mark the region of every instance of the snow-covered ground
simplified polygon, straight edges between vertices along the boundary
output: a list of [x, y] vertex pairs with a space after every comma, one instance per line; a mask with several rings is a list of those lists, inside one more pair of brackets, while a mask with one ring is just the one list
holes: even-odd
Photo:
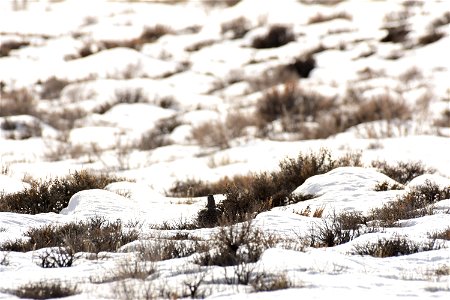
[[[104, 0], [22, 1], [9, 0], [0, 2], [0, 81], [1, 85], [0, 128], [0, 193], [13, 194], [29, 187], [29, 178], [44, 180], [83, 170], [113, 174], [127, 180], [108, 185], [104, 190], [86, 190], [75, 194], [62, 212], [31, 215], [0, 212], [0, 244], [22, 238], [29, 229], [50, 224], [65, 224], [100, 216], [112, 221], [119, 219], [125, 224], [139, 223], [140, 240], [123, 246], [115, 253], [100, 253], [95, 260], [86, 253], [80, 254], [71, 268], [42, 268], [37, 265], [41, 249], [24, 253], [0, 251], [0, 299], [15, 298], [10, 291], [30, 282], [57, 280], [76, 285], [80, 293], [72, 299], [153, 298], [188, 298], [195, 282], [201, 287], [196, 296], [229, 299], [307, 299], [381, 297], [388, 299], [448, 299], [450, 291], [450, 240], [439, 240], [441, 249], [394, 257], [380, 258], [355, 254], [356, 247], [401, 235], [414, 242], [425, 243], [430, 235], [450, 228], [450, 198], [434, 203], [435, 214], [401, 221], [401, 226], [364, 234], [344, 244], [326, 248], [278, 246], [265, 250], [257, 262], [246, 265], [254, 276], [261, 274], [290, 280], [291, 288], [274, 291], [257, 291], [250, 285], [229, 283], [237, 267], [198, 266], [195, 255], [151, 263], [156, 272], [143, 279], [106, 278], [137, 257], [133, 247], [140, 243], [151, 243], [165, 235], [175, 235], [176, 231], [157, 230], [155, 226], [193, 219], [206, 203], [206, 197], [175, 198], [166, 195], [175, 182], [190, 179], [214, 182], [224, 177], [277, 169], [281, 159], [326, 148], [336, 157], [350, 152], [359, 153], [366, 168], [340, 168], [310, 178], [292, 193], [296, 195], [315, 195], [312, 199], [262, 212], [252, 220], [252, 226], [284, 240], [298, 240], [337, 213], [357, 211], [366, 215], [428, 180], [450, 188], [450, 59], [450, 3], [446, 1], [392, 1], [350, 0], [338, 1], [266, 0], [216, 1], [108, 1]], [[349, 102], [349, 91], [354, 91], [362, 102], [384, 94], [400, 100], [410, 109], [411, 117], [363, 122], [322, 139], [301, 139], [296, 132], [284, 132], [282, 117], [270, 123], [268, 136], [261, 133], [257, 123], [249, 121], [255, 113], [259, 100], [275, 87], [282, 88], [284, 74], [276, 71], [310, 55], [315, 59], [315, 66], [307, 76], [293, 77], [299, 88], [326, 96], [343, 106]], [[369, 166], [374, 160], [384, 160], [389, 163], [418, 161], [435, 170], [433, 175], [422, 175], [407, 183], [402, 190], [374, 191], [377, 183], [394, 181]], [[277, 47], [258, 49], [251, 43], [278, 25], [287, 26], [294, 40]], [[185, 231], [191, 237], [207, 243], [221, 230], [217, 227]], [[323, 209], [323, 218], [301, 215], [307, 210]], [[22, 101], [22, 107], [10, 115], [11, 100]], [[402, 41], [383, 41], [392, 31], [401, 37]], [[303, 126], [323, 126], [316, 120], [308, 120]], [[23, 46], [7, 51], [8, 46], [21, 41]], [[236, 134], [232, 131], [244, 122], [250, 122]], [[426, 43], [425, 37], [433, 34], [436, 39]]]

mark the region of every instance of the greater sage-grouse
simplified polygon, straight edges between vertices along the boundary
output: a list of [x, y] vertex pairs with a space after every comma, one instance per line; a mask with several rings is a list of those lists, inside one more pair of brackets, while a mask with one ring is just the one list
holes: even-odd
[[216, 206], [214, 196], [210, 194], [207, 198], [207, 203], [206, 208], [200, 211], [198, 215], [198, 222], [200, 226], [205, 227], [213, 227], [217, 224], [219, 216], [220, 216], [220, 211]]

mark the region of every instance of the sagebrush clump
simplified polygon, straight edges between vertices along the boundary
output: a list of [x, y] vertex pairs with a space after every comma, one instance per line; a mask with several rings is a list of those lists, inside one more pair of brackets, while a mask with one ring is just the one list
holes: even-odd
[[399, 197], [394, 201], [385, 204], [380, 208], [373, 209], [371, 212], [371, 219], [379, 222], [384, 226], [398, 226], [398, 221], [401, 220], [416, 218], [421, 217], [426, 215], [430, 215], [434, 213], [433, 204], [441, 200], [450, 198], [450, 187], [445, 188], [441, 188], [437, 185], [431, 182], [427, 181], [424, 185], [418, 186], [411, 189], [410, 191]]
[[271, 172], [264, 172], [247, 176], [224, 180], [222, 182], [226, 188], [220, 192], [225, 194], [226, 198], [218, 205], [218, 209], [222, 212], [222, 217], [234, 223], [246, 220], [253, 217], [257, 213], [268, 210], [274, 207], [297, 202], [306, 199], [302, 196], [296, 197], [291, 193], [307, 179], [312, 176], [325, 173], [335, 168], [343, 166], [361, 166], [360, 155], [356, 154], [347, 155], [337, 159], [332, 159], [330, 151], [323, 149], [316, 153], [312, 153], [306, 154], [300, 153], [297, 158], [286, 159], [280, 162], [279, 166], [279, 170]]
[[435, 250], [442, 248], [442, 245], [439, 245], [435, 240], [431, 240], [427, 243], [419, 243], [409, 240], [404, 236], [399, 236], [397, 235], [390, 239], [380, 239], [375, 243], [367, 243], [363, 245], [358, 245], [354, 247], [354, 253], [361, 255], [369, 255], [375, 257], [381, 257], [381, 258], [397, 256], [408, 255], [420, 252]]
[[80, 292], [75, 285], [58, 281], [52, 281], [44, 280], [46, 281], [32, 282], [25, 284], [14, 290], [5, 291], [14, 295], [19, 298], [24, 299], [45, 299], [62, 298], [66, 297], [73, 296], [80, 293]]
[[291, 28], [281, 25], [274, 25], [269, 28], [269, 30], [266, 35], [255, 38], [252, 43], [252, 46], [257, 49], [272, 48], [279, 47], [284, 45], [290, 42], [295, 40], [295, 36], [292, 32]]
[[55, 225], [51, 224], [36, 228], [29, 229], [24, 235], [29, 238], [26, 240], [17, 240], [4, 243], [0, 248], [1, 250], [6, 251], [26, 252], [38, 249], [50, 247], [63, 247], [72, 253], [83, 252], [97, 253], [104, 251], [116, 252], [118, 248], [139, 238], [139, 234], [138, 230], [134, 228], [126, 230], [120, 220], [113, 222], [107, 220], [101, 217], [94, 217], [86, 221], [81, 221], [70, 223], [63, 225]]
[[84, 190], [93, 189], [102, 189], [108, 184], [119, 180], [118, 178], [106, 175], [98, 175], [85, 170], [81, 171], [76, 171], [72, 174], [66, 177], [42, 181], [32, 180], [31, 187], [27, 188], [20, 192], [4, 195], [0, 193], [0, 211], [4, 211], [25, 214], [35, 214], [53, 212], [58, 213], [67, 206], [71, 197], [76, 193]]

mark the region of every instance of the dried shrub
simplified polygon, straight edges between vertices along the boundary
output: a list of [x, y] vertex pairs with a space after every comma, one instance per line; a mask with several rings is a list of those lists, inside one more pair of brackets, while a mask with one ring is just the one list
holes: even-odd
[[195, 221], [180, 218], [180, 220], [176, 221], [168, 222], [170, 221], [165, 221], [161, 224], [153, 224], [149, 227], [152, 229], [159, 230], [166, 230], [164, 231], [171, 230], [192, 230], [199, 229]]
[[376, 160], [371, 163], [372, 167], [376, 168], [380, 172], [384, 174], [393, 179], [401, 184], [406, 184], [415, 178], [421, 175], [428, 173], [434, 173], [435, 171], [434, 169], [426, 167], [422, 162], [418, 161], [414, 161], [404, 162], [400, 161], [395, 164], [389, 164], [385, 161], [381, 160]]
[[59, 247], [57, 248], [48, 248], [41, 252], [38, 257], [40, 261], [39, 266], [43, 268], [50, 268], [71, 267], [74, 260], [74, 254], [71, 248]]
[[134, 89], [120, 89], [115, 91], [115, 97], [113, 102], [116, 104], [124, 103], [129, 104], [140, 103], [144, 103], [149, 102], [147, 97], [144, 93], [141, 88], [138, 88]]
[[72, 174], [63, 178], [56, 178], [52, 180], [42, 181], [41, 182], [34, 180], [31, 183], [31, 187], [17, 193], [5, 195], [0, 194], [0, 211], [4, 211], [25, 214], [35, 214], [53, 212], [58, 213], [67, 206], [71, 197], [77, 192], [90, 189], [103, 189], [107, 184], [120, 180], [117, 178], [106, 175], [96, 175], [87, 171], [77, 171]]
[[0, 57], [8, 56], [10, 53], [10, 51], [22, 48], [23, 47], [30, 45], [30, 42], [26, 41], [2, 41], [4, 42], [0, 43]]
[[229, 147], [229, 138], [227, 134], [227, 131], [223, 123], [219, 121], [204, 123], [192, 128], [191, 134], [193, 139], [197, 141], [201, 145], [205, 147], [218, 147], [224, 149]]
[[337, 12], [329, 15], [325, 15], [321, 13], [318, 13], [312, 17], [308, 20], [308, 24], [314, 24], [326, 22], [337, 19], [341, 19], [352, 20], [352, 16], [345, 12]]
[[[308, 206], [300, 211], [294, 211], [294, 213], [295, 213], [302, 216], [307, 216], [307, 217], [311, 216], [311, 209], [309, 205]], [[323, 206], [315, 209], [312, 215], [312, 217], [317, 218], [322, 218], [325, 207]], [[312, 195], [301, 195], [300, 197], [296, 197], [296, 199], [299, 199], [298, 202], [309, 200], [314, 198], [314, 196]]]
[[[4, 251], [26, 252], [38, 249], [52, 247], [63, 247], [63, 249], [70, 249], [71, 253], [84, 252], [97, 253], [105, 251], [116, 252], [118, 248], [139, 238], [139, 233], [137, 229], [131, 229], [125, 230], [121, 221], [111, 222], [102, 217], [94, 217], [86, 221], [80, 221], [63, 225], [55, 225], [51, 224], [36, 228], [29, 229], [24, 235], [29, 238], [26, 240], [19, 240], [6, 242], [0, 247]], [[50, 254], [49, 257], [53, 255], [50, 249], [49, 252], [43, 252]], [[51, 263], [52, 261], [47, 256], [46, 261]]]
[[228, 148], [231, 140], [239, 137], [245, 135], [245, 128], [256, 124], [255, 119], [251, 116], [244, 115], [238, 112], [228, 114], [225, 120], [223, 121], [218, 120], [204, 123], [192, 128], [191, 135], [196, 142], [202, 146], [207, 147], [218, 147], [222, 149]]
[[432, 235], [431, 234], [431, 238], [438, 239], [450, 240], [450, 227], [442, 231], [436, 233]]
[[407, 120], [412, 118], [412, 112], [409, 106], [402, 100], [397, 100], [388, 94], [387, 94], [374, 97], [368, 101], [364, 101], [358, 105], [357, 111], [352, 115], [351, 114], [350, 118], [349, 123], [355, 125], [368, 122], [382, 120], [388, 120], [388, 121], [396, 119], [403, 120]]
[[397, 26], [387, 27], [383, 28], [388, 31], [386, 35], [386, 36], [381, 39], [381, 42], [386, 42], [401, 43], [405, 41], [410, 31], [407, 25], [402, 24]]
[[323, 219], [323, 222], [316, 227], [311, 228], [311, 233], [307, 238], [309, 241], [311, 247], [331, 247], [349, 242], [363, 234], [374, 231], [376, 229], [367, 227], [367, 220], [360, 212], [344, 212], [340, 214], [333, 213], [329, 219]]
[[162, 25], [156, 25], [152, 27], [145, 27], [143, 31], [138, 40], [140, 44], [149, 43], [155, 42], [156, 41], [161, 37], [167, 34], [173, 33], [172, 32], [172, 31], [169, 27]]
[[226, 191], [226, 199], [218, 205], [223, 217], [232, 222], [236, 222], [243, 221], [251, 217], [256, 213], [262, 212], [274, 207], [297, 202], [306, 199], [302, 196], [297, 197], [290, 194], [307, 179], [312, 176], [325, 173], [335, 168], [343, 166], [360, 166], [360, 162], [359, 155], [356, 154], [342, 158], [332, 159], [329, 150], [323, 149], [317, 153], [300, 154], [296, 159], [292, 158], [284, 160], [280, 162], [278, 171], [260, 173], [252, 175], [244, 182], [244, 186], [230, 182]]
[[239, 17], [227, 22], [226, 22], [221, 25], [221, 30], [222, 34], [226, 34], [230, 33], [232, 39], [238, 39], [243, 37], [250, 30], [251, 26], [249, 20], [244, 17]]
[[8, 293], [12, 294], [17, 297], [23, 299], [48, 299], [61, 298], [66, 297], [73, 296], [80, 293], [75, 285], [64, 283], [57, 281], [38, 281], [40, 282], [29, 283], [20, 287], [15, 290], [7, 290]]
[[299, 132], [306, 136], [309, 134], [305, 125], [304, 127], [305, 122], [310, 122], [317, 121], [324, 113], [328, 112], [334, 108], [334, 100], [316, 93], [307, 92], [300, 88], [296, 82], [289, 82], [283, 85], [283, 89], [273, 88], [264, 94], [258, 101], [254, 118], [260, 122], [259, 126], [263, 135], [267, 134], [270, 123], [277, 119], [281, 119], [282, 129], [288, 132]]
[[142, 255], [138, 255], [136, 258], [121, 260], [118, 264], [113, 273], [112, 278], [108, 279], [110, 280], [119, 281], [117, 280], [131, 279], [129, 278], [136, 279], [144, 280], [149, 276], [153, 274], [157, 271], [156, 267], [154, 263], [146, 260]]
[[144, 103], [148, 103], [149, 101], [147, 97], [143, 92], [141, 88], [137, 88], [133, 89], [118, 89], [115, 91], [113, 100], [109, 102], [104, 103], [95, 109], [95, 113], [102, 114], [106, 113], [108, 111], [113, 107], [118, 104], [127, 104]]
[[211, 250], [198, 256], [195, 262], [200, 265], [207, 266], [215, 265], [220, 266], [233, 266], [250, 263], [258, 261], [263, 252], [267, 249], [275, 246], [278, 240], [275, 236], [266, 234], [259, 229], [253, 227], [250, 222], [245, 222], [239, 224], [220, 227], [219, 231], [212, 237]]
[[287, 65], [280, 65], [269, 69], [262, 73], [247, 80], [250, 86], [250, 91], [259, 91], [274, 87], [276, 85], [294, 81], [300, 79], [295, 69], [291, 63]]
[[63, 131], [67, 131], [73, 129], [75, 126], [77, 121], [87, 116], [88, 112], [82, 108], [78, 107], [71, 108], [63, 107], [50, 112], [39, 112], [39, 118], [54, 128]]
[[445, 265], [441, 265], [436, 269], [434, 270], [434, 274], [437, 276], [449, 276], [450, 274], [450, 266]]
[[432, 28], [436, 29], [436, 28], [444, 26], [448, 24], [450, 24], [450, 11], [447, 11], [440, 17], [434, 20], [431, 24]]
[[32, 121], [34, 122], [13, 121], [8, 118], [4, 118], [3, 120], [0, 120], [1, 124], [0, 123], [0, 128], [5, 131], [5, 138], [9, 139], [20, 140], [27, 139], [33, 137], [42, 137], [42, 130], [41, 123], [37, 120]]
[[446, 109], [442, 112], [441, 117], [434, 121], [434, 125], [436, 126], [443, 127], [450, 127], [450, 109]]
[[36, 111], [36, 102], [35, 98], [28, 90], [23, 88], [23, 89], [14, 90], [9, 92], [2, 92], [0, 104], [0, 117], [8, 116], [21, 115], [35, 115]]
[[203, 5], [210, 8], [217, 7], [231, 7], [239, 3], [242, 0], [231, 0], [215, 1], [205, 0], [201, 0]]
[[369, 255], [375, 257], [382, 257], [380, 258], [408, 255], [421, 252], [435, 250], [442, 248], [442, 245], [437, 244], [435, 240], [431, 240], [427, 243], [419, 243], [408, 240], [406, 237], [401, 236], [397, 236], [391, 239], [380, 239], [375, 243], [368, 243], [364, 245], [358, 245], [354, 246], [354, 253], [361, 255]]
[[265, 292], [286, 289], [293, 287], [292, 283], [289, 279], [285, 273], [279, 275], [262, 273], [255, 276], [255, 277], [250, 283], [253, 288], [255, 292]]
[[171, 142], [168, 136], [171, 133], [179, 126], [182, 124], [177, 117], [173, 116], [174, 117], [165, 118], [160, 120], [156, 122], [155, 127], [143, 134], [137, 146], [141, 150], [149, 150], [164, 146], [171, 144]]
[[441, 32], [435, 31], [437, 30], [433, 30], [423, 35], [418, 38], [418, 44], [421, 45], [427, 45], [435, 42], [439, 40], [445, 36], [445, 34]]
[[442, 189], [434, 183], [427, 181], [424, 185], [415, 187], [407, 193], [393, 201], [385, 204], [380, 208], [373, 209], [371, 212], [371, 219], [379, 221], [383, 226], [396, 226], [399, 220], [411, 219], [433, 214], [433, 209], [432, 204], [442, 200], [450, 198], [450, 187]]
[[115, 41], [117, 40], [104, 40], [98, 43], [94, 44], [86, 44], [80, 49], [79, 54], [80, 57], [85, 57], [93, 54], [99, 51], [106, 49], [110, 49], [120, 47], [125, 47], [140, 50], [145, 43], [152, 43], [156, 41], [161, 37], [165, 35], [173, 32], [172, 29], [166, 26], [158, 24], [154, 26], [149, 27], [145, 27], [139, 37], [127, 40]]
[[95, 53], [94, 49], [93, 51], [93, 46], [90, 44], [85, 44], [79, 51], [79, 56], [82, 58], [89, 56]]
[[315, 5], [319, 4], [320, 5], [325, 5], [332, 6], [337, 5], [337, 4], [342, 2], [346, 0], [299, 0], [302, 4], [306, 4], [311, 5], [311, 4]]
[[385, 24], [382, 28], [388, 31], [385, 37], [381, 39], [381, 42], [385, 42], [402, 43], [406, 41], [407, 37], [410, 32], [410, 29], [407, 21], [410, 16], [409, 10], [403, 9], [405, 10], [390, 13], [385, 16], [384, 20]]
[[273, 48], [282, 46], [290, 42], [295, 40], [295, 37], [290, 28], [282, 25], [272, 25], [269, 30], [267, 34], [263, 36], [255, 38], [252, 43], [252, 47], [258, 49]]
[[304, 56], [296, 58], [295, 61], [287, 66], [290, 69], [294, 71], [298, 74], [300, 78], [308, 78], [311, 72], [316, 66], [316, 62], [313, 56], [311, 55], [306, 55], [308, 56]]
[[380, 191], [397, 190], [403, 190], [404, 188], [405, 187], [401, 185], [396, 183], [392, 183], [392, 184], [387, 181], [384, 181], [377, 184], [376, 185], [374, 189], [376, 191]]
[[216, 194], [220, 192], [212, 188], [210, 184], [200, 180], [190, 179], [184, 180], [176, 180], [172, 186], [166, 194], [167, 196], [176, 197], [196, 197], [205, 196], [209, 194]]
[[175, 182], [166, 195], [174, 197], [199, 197], [206, 196], [212, 194], [221, 194], [225, 193], [228, 185], [238, 186], [236, 187], [244, 188], [248, 185], [251, 180], [252, 175], [236, 175], [230, 178], [225, 177], [216, 182], [211, 183], [205, 182], [201, 180], [189, 179], [182, 181], [179, 180]]
[[168, 97], [163, 97], [159, 99], [156, 100], [157, 105], [161, 107], [162, 108], [166, 109], [171, 108], [175, 108], [177, 107], [177, 103], [175, 99], [171, 96], [166, 96]]
[[47, 80], [42, 83], [42, 89], [40, 93], [40, 97], [44, 99], [56, 99], [60, 97], [61, 92], [63, 88], [69, 84], [69, 82], [65, 80], [60, 79], [53, 76], [53, 77], [48, 78]]
[[231, 139], [237, 138], [245, 135], [245, 131], [247, 127], [255, 126], [257, 122], [256, 121], [253, 115], [245, 114], [237, 111], [229, 112], [224, 122], [225, 127], [229, 137]]
[[400, 81], [406, 83], [410, 82], [414, 80], [418, 80], [423, 78], [423, 74], [421, 70], [416, 67], [412, 67], [408, 69], [399, 76]]
[[153, 261], [153, 262], [166, 260], [180, 258], [190, 256], [194, 254], [204, 250], [205, 245], [201, 242], [196, 240], [189, 239], [189, 237], [160, 237], [153, 239], [147, 240], [143, 243], [140, 244], [132, 249], [139, 252], [143, 260], [148, 261]]

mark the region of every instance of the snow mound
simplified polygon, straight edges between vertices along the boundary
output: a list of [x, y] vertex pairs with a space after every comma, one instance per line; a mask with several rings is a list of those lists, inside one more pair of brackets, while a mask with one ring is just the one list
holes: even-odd
[[392, 201], [405, 192], [404, 190], [392, 190], [381, 192], [375, 190], [376, 183], [387, 181], [389, 184], [398, 183], [385, 175], [378, 172], [374, 169], [355, 167], [341, 167], [333, 170], [325, 174], [314, 176], [308, 179], [292, 193], [295, 195], [312, 195], [317, 197], [284, 207], [276, 208], [273, 210], [290, 211], [296, 213], [308, 211], [312, 213], [317, 209], [323, 210], [323, 216], [346, 211], [358, 211], [365, 213], [390, 201]]
[[29, 184], [23, 182], [19, 180], [8, 177], [10, 176], [0, 174], [0, 194], [2, 193], [7, 194], [11, 194], [19, 192], [29, 187]]
[[67, 207], [61, 210], [60, 214], [67, 215], [76, 215], [80, 217], [87, 218], [98, 216], [103, 216], [109, 218], [120, 218], [125, 213], [130, 214], [136, 208], [133, 202], [126, 198], [115, 193], [109, 191], [97, 189], [87, 190], [81, 191], [72, 196]]
[[125, 222], [139, 220], [143, 223], [156, 224], [160, 224], [165, 222], [174, 223], [193, 218], [197, 215], [198, 211], [204, 207], [206, 201], [206, 197], [192, 198], [168, 198], [154, 191], [149, 187], [141, 183], [125, 182], [116, 182], [108, 185], [104, 190], [96, 189], [81, 191], [72, 196], [67, 207], [61, 210], [60, 215], [69, 215], [78, 219], [88, 219], [97, 216], [101, 216], [113, 221], [119, 219]]
[[312, 195], [319, 196], [327, 193], [331, 193], [347, 191], [373, 191], [376, 184], [387, 181], [389, 184], [398, 183], [387, 176], [378, 172], [374, 169], [358, 167], [339, 167], [325, 174], [313, 176], [309, 178], [299, 187], [292, 193], [295, 195]]
[[155, 191], [148, 186], [144, 184], [132, 182], [123, 181], [121, 182], [115, 182], [110, 184], [105, 187], [105, 190], [121, 195], [139, 202], [139, 201], [147, 203], [150, 201], [160, 201], [165, 197]]
[[420, 186], [425, 185], [429, 182], [438, 185], [441, 189], [445, 188], [450, 187], [450, 180], [449, 178], [434, 174], [424, 174], [415, 178], [410, 182], [407, 185], [408, 188], [412, 188]]

